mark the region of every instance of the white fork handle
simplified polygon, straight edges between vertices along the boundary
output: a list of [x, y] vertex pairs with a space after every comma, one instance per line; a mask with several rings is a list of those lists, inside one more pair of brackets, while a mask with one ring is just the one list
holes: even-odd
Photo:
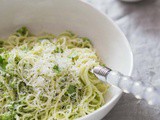
[[97, 77], [98, 76], [102, 81], [102, 76], [104, 77], [106, 82], [110, 84], [120, 88], [123, 92], [127, 93], [131, 93], [138, 99], [143, 99], [147, 101], [149, 103], [147, 104], [154, 105], [160, 105], [160, 92], [153, 87], [151, 86], [146, 86], [143, 82], [132, 80], [134, 79], [128, 76], [126, 76], [117, 71], [114, 71], [106, 67], [98, 66], [100, 67], [96, 67], [93, 69], [93, 73], [95, 73]]

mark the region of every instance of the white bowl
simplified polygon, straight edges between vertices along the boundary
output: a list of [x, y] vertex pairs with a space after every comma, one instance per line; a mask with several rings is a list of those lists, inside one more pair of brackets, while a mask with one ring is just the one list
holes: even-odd
[[[117, 70], [127, 75], [131, 75], [133, 64], [133, 59], [131, 50], [128, 42], [123, 33], [119, 29], [108, 17], [91, 6], [81, 1], [75, 0], [8, 0], [2, 0], [0, 6], [0, 19], [1, 17], [0, 26], [0, 36], [5, 36], [12, 33], [17, 29], [22, 26], [26, 26], [34, 33], [46, 32], [57, 33], [63, 32], [66, 30], [70, 30], [76, 33], [81, 36], [85, 36], [91, 39], [93, 43], [99, 54], [106, 64], [113, 69]], [[92, 113], [83, 117], [79, 120], [99, 120], [105, 116], [115, 105], [118, 101], [121, 96], [122, 92], [120, 89], [114, 87], [110, 87], [109, 94], [106, 94], [106, 104], [99, 109]]]

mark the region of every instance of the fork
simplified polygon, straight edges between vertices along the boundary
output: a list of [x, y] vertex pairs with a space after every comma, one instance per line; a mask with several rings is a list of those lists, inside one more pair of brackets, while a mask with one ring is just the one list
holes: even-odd
[[131, 93], [138, 99], [143, 99], [147, 101], [149, 105], [160, 105], [160, 91], [159, 91], [155, 88], [152, 86], [146, 86], [143, 82], [139, 81], [135, 81], [132, 77], [123, 75], [123, 74], [117, 71], [111, 69], [107, 67], [98, 66], [94, 68], [93, 67], [92, 71], [101, 81], [109, 83], [111, 85], [115, 86], [119, 88], [124, 92], [127, 93]]

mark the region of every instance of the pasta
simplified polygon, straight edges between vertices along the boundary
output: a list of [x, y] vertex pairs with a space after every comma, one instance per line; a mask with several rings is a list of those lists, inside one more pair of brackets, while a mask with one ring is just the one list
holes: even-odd
[[36, 36], [30, 33], [26, 27], [22, 27], [13, 34], [6, 39], [0, 39], [0, 120], [72, 120], [86, 115], [96, 110], [101, 107], [104, 103], [104, 95], [107, 91], [108, 85], [103, 83], [97, 79], [95, 75], [90, 72], [93, 67], [102, 64], [100, 60], [97, 56], [88, 38], [83, 38], [76, 35], [70, 32], [65, 32], [57, 36], [47, 33], [40, 36]]

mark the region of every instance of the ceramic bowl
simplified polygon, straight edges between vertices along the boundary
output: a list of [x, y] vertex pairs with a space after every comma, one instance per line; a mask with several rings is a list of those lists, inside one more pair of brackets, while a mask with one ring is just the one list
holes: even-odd
[[[119, 71], [127, 75], [131, 75], [133, 64], [133, 59], [131, 49], [127, 40], [125, 36], [109, 17], [99, 11], [88, 4], [82, 1], [78, 0], [2, 0], [0, 6], [0, 36], [6, 36], [12, 33], [16, 30], [22, 26], [26, 26], [34, 33], [48, 32], [56, 34], [69, 30], [81, 36], [85, 36], [91, 39], [93, 44], [99, 55], [107, 65], [111, 68]], [[102, 107], [90, 114], [78, 119], [81, 120], [100, 120], [113, 108], [120, 98], [123, 92], [119, 89], [111, 86], [108, 93], [106, 95], [106, 103]]]

